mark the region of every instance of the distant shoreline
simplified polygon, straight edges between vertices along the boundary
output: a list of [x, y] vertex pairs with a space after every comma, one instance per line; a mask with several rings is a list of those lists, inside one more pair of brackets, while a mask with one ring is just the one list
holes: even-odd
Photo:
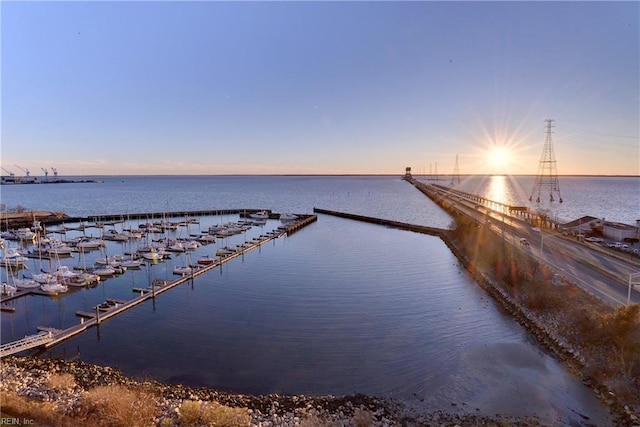
[[0, 180], [0, 185], [30, 185], [53, 184], [58, 184], [81, 183], [101, 183], [104, 181], [91, 179], [87, 180], [61, 180], [63, 179], [52, 181], [34, 179], [36, 180], [21, 181], [19, 177], [18, 180], [5, 180], [4, 176], [1, 182]]
[[[344, 174], [133, 174], [111, 175], [65, 175], [69, 177], [84, 178], [90, 177], [103, 178], [109, 177], [110, 178], [133, 177], [137, 178], [146, 177], [388, 177], [403, 177], [399, 174], [377, 174], [373, 173], [351, 174], [346, 173]], [[593, 174], [559, 174], [558, 178], [585, 177], [622, 178], [640, 178], [640, 174], [636, 175], [615, 175]], [[483, 177], [502, 176], [525, 177], [535, 177], [537, 174], [457, 174], [460, 178], [471, 177]], [[90, 180], [72, 181], [74, 180], [44, 181], [39, 180], [36, 182], [27, 182], [23, 184], [60, 183], [99, 182], [101, 181]], [[423, 174], [413, 173], [413, 177], [428, 177], [430, 174]], [[445, 177], [449, 177], [453, 174], [438, 174], [441, 180], [446, 180]], [[3, 180], [2, 184], [7, 183]], [[11, 182], [9, 184], [15, 184]]]

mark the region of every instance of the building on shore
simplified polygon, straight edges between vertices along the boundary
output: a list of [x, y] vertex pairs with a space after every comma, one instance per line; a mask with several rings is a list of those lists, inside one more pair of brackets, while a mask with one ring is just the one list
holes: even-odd
[[640, 241], [640, 220], [636, 220], [636, 226], [632, 225], [615, 222], [607, 221], [603, 218], [601, 219], [590, 216], [585, 216], [568, 223], [562, 224], [561, 228], [572, 232], [579, 235], [597, 235], [621, 242], [626, 241], [633, 242]]

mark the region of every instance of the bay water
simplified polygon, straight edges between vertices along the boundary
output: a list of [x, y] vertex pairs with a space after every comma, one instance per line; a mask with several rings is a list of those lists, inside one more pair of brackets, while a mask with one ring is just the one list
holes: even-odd
[[[606, 410], [587, 388], [537, 345], [535, 341], [481, 290], [439, 238], [319, 214], [318, 221], [292, 235], [277, 239], [124, 313], [54, 348], [42, 357], [67, 357], [115, 367], [129, 375], [241, 393], [334, 394], [366, 393], [400, 399], [418, 409], [437, 409], [485, 414], [534, 415], [553, 425], [611, 424]], [[143, 212], [185, 212], [193, 210], [254, 208], [307, 214], [317, 207], [442, 228], [450, 227], [451, 217], [400, 177], [276, 177], [94, 177], [103, 183], [2, 186], [2, 203], [34, 210], [62, 211], [72, 216]], [[64, 328], [78, 323], [77, 310], [88, 311], [108, 298], [129, 299], [135, 296], [131, 288], [148, 286], [152, 279], [173, 279], [172, 266], [186, 262], [185, 255], [174, 255], [171, 260], [110, 278], [89, 289], [74, 290], [59, 297], [29, 296], [10, 302], [16, 313], [2, 313], [2, 344], [36, 332], [37, 325]], [[277, 227], [279, 221], [269, 220], [266, 225], [203, 247], [189, 256], [213, 255], [218, 247], [237, 244]], [[132, 250], [128, 244], [108, 242], [106, 249], [58, 261], [66, 265], [92, 264], [97, 257]], [[631, 182], [629, 193], [614, 204], [619, 221], [628, 222], [636, 213], [632, 198], [637, 180]], [[214, 224], [239, 219], [230, 215], [202, 217], [201, 222], [175, 232], [176, 236], [199, 233]], [[34, 259], [26, 272], [56, 267]], [[584, 214], [598, 215], [585, 205]], [[99, 234], [99, 229], [87, 229], [86, 234]], [[63, 237], [70, 238], [82, 232], [76, 230]]]

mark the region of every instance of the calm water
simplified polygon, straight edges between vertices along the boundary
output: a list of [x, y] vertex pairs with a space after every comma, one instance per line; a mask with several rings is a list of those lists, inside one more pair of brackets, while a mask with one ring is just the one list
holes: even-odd
[[[458, 402], [458, 409], [487, 414], [537, 415], [545, 422], [557, 424], [585, 423], [584, 414], [595, 425], [611, 424], [605, 409], [581, 383], [537, 347], [525, 331], [495, 305], [473, 281], [442, 242], [433, 237], [321, 215], [317, 222], [289, 237], [277, 239], [213, 271], [137, 307], [53, 349], [53, 356], [79, 357], [88, 362], [112, 365], [131, 375], [151, 376], [159, 380], [209, 386], [241, 393], [340, 394], [359, 392], [400, 398], [416, 408], [452, 410], [451, 402]], [[310, 213], [314, 206], [446, 228], [452, 219], [410, 185], [396, 177], [105, 177], [105, 183], [2, 187], [2, 202], [37, 209], [63, 211], [71, 215], [234, 208], [267, 208], [276, 211]], [[75, 310], [87, 310], [109, 298], [131, 299], [133, 287], [146, 287], [152, 279], [172, 278], [173, 265], [187, 261], [176, 254], [171, 260], [105, 280], [95, 288], [78, 290], [59, 298], [32, 296], [15, 301], [16, 313], [2, 313], [2, 343], [21, 338], [41, 325], [64, 328], [79, 322]], [[217, 246], [234, 245], [278, 226], [278, 221], [269, 221], [265, 227], [255, 227], [242, 235], [200, 248], [192, 257], [214, 253]], [[237, 218], [203, 217], [201, 224], [175, 232], [181, 236], [205, 230], [209, 225]], [[61, 260], [65, 265], [91, 264], [101, 253], [92, 251], [85, 256]], [[106, 253], [122, 253], [132, 247], [109, 241]], [[29, 271], [55, 267], [33, 260]]]
[[[72, 216], [94, 215], [116, 213], [179, 211], [215, 208], [268, 208], [275, 211], [298, 212], [311, 212], [314, 207], [339, 210], [394, 219], [424, 225], [443, 226], [451, 221], [439, 211], [430, 212], [424, 208], [426, 203], [423, 199], [406, 196], [414, 191], [396, 177], [159, 177], [79, 177], [75, 179], [93, 178], [105, 182], [93, 184], [23, 185], [0, 186], [0, 201], [9, 207], [23, 206], [32, 210], [62, 211]], [[535, 178], [531, 176], [472, 176], [463, 178], [457, 188], [505, 203], [547, 209], [562, 221], [570, 221], [585, 215], [631, 224], [640, 218], [640, 177], [560, 177], [559, 182], [563, 203], [548, 203], [548, 196], [542, 195], [540, 204], [528, 202]], [[452, 185], [448, 179], [437, 182], [444, 185]]]

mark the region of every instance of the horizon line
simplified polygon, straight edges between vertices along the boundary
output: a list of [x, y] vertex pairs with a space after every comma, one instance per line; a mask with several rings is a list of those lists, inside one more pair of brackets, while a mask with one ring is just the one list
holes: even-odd
[[[253, 176], [257, 177], [264, 176], [281, 176], [285, 177], [306, 176], [392, 176], [402, 177], [406, 174], [386, 173], [339, 173], [335, 174], [325, 173], [311, 173], [307, 174], [301, 173], [265, 174], [244, 174], [240, 173], [236, 174], [167, 174], [160, 173], [156, 174], [60, 174], [56, 177], [50, 177], [51, 181], [63, 177], [118, 177], [129, 176], [142, 177], [146, 176], [151, 177], [168, 177], [172, 176], [177, 177], [181, 176], [220, 177], [226, 177]], [[521, 176], [523, 177], [530, 176], [536, 177], [539, 174], [514, 174], [494, 173], [474, 174], [410, 174], [415, 177], [437, 177], [441, 178], [448, 177], [498, 176]], [[640, 177], [640, 173], [635, 175], [625, 174], [558, 174], [557, 177]], [[38, 175], [24, 176], [15, 176], [13, 177], [22, 179], [26, 178], [48, 180], [48, 177]], [[9, 177], [11, 175], [2, 175], [2, 178]]]

